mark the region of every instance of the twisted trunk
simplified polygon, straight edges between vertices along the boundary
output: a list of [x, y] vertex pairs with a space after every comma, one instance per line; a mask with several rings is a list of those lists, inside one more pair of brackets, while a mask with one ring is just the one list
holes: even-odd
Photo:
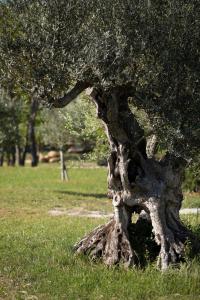
[[[94, 259], [101, 257], [107, 265], [113, 265], [121, 262], [127, 266], [132, 266], [140, 262], [142, 248], [147, 250], [148, 242], [153, 231], [155, 241], [159, 247], [153, 246], [154, 251], [159, 249], [158, 260], [158, 264], [162, 270], [166, 270], [170, 263], [175, 263], [180, 259], [184, 252], [184, 243], [189, 237], [195, 244], [195, 241], [191, 233], [182, 223], [179, 216], [179, 212], [183, 198], [181, 190], [182, 176], [184, 168], [184, 161], [168, 154], [163, 159], [158, 161], [153, 157], [155, 147], [150, 147], [149, 156], [147, 158], [146, 147], [146, 143], [143, 132], [130, 110], [128, 104], [129, 91], [119, 88], [107, 93], [94, 91], [92, 95], [97, 107], [98, 116], [104, 123], [110, 144], [111, 152], [108, 162], [109, 167], [108, 178], [109, 195], [113, 200], [114, 214], [112, 220], [105, 225], [99, 227], [75, 245], [75, 251], [89, 254]], [[139, 213], [139, 219], [134, 225], [131, 218], [133, 213]]]

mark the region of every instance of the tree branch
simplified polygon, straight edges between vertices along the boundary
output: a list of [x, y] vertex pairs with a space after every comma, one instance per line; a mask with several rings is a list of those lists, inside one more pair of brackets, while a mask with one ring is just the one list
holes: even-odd
[[61, 98], [52, 100], [52, 107], [57, 108], [62, 108], [69, 104], [72, 101], [81, 93], [87, 88], [91, 85], [90, 84], [85, 82], [77, 82], [73, 88], [66, 94], [62, 97]]

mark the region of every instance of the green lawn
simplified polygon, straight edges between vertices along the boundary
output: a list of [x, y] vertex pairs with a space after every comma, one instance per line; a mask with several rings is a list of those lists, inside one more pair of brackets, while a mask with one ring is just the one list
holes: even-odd
[[185, 193], [184, 198], [183, 204], [183, 208], [191, 208], [195, 207], [196, 208], [200, 208], [200, 194], [192, 193]]
[[[64, 299], [68, 300], [75, 299], [164, 299], [200, 299], [200, 262], [196, 259], [180, 265], [180, 269], [171, 269], [164, 274], [160, 273], [153, 264], [143, 270], [125, 270], [121, 268], [113, 268], [109, 269], [99, 263], [95, 264], [90, 262], [84, 257], [78, 257], [73, 254], [72, 249], [73, 244], [87, 232], [104, 221], [100, 219], [91, 219], [83, 217], [78, 218], [65, 216], [59, 217], [52, 217], [47, 214], [50, 208], [58, 207], [67, 209], [81, 207], [90, 210], [110, 211], [111, 207], [110, 201], [106, 199], [106, 169], [102, 168], [96, 169], [69, 169], [70, 183], [60, 183], [59, 178], [59, 170], [58, 165], [49, 166], [45, 165], [34, 169], [28, 167], [24, 168], [0, 168], [0, 295], [0, 299]], [[185, 218], [197, 232], [198, 229], [198, 221], [196, 216], [192, 217]]]
[[59, 165], [55, 164], [56, 165], [43, 165], [37, 168], [25, 167], [27, 168], [0, 168], [0, 190], [1, 196], [0, 203], [0, 207], [11, 213], [15, 213], [19, 214], [26, 213], [45, 213], [50, 209], [55, 207], [64, 208], [77, 208], [82, 207], [89, 210], [93, 210], [94, 209], [103, 211], [112, 210], [111, 201], [108, 200], [106, 196], [107, 191], [106, 176], [106, 168], [89, 169], [83, 168], [70, 168], [69, 173], [70, 180], [68, 183], [60, 181]]

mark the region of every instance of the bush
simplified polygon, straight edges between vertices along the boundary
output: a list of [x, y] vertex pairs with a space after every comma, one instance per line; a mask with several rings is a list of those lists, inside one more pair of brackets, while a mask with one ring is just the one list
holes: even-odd
[[194, 192], [200, 192], [200, 172], [198, 167], [196, 164], [195, 166], [193, 165], [186, 170], [185, 175], [185, 179], [183, 184], [183, 188], [185, 191]]

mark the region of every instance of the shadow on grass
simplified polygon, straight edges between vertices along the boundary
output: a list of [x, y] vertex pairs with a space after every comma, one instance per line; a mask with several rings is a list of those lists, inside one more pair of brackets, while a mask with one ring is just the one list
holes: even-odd
[[57, 191], [59, 190], [55, 191], [57, 193], [71, 195], [79, 196], [83, 197], [87, 197], [102, 198], [107, 198], [107, 195], [106, 194], [98, 193], [86, 193], [71, 191]]

